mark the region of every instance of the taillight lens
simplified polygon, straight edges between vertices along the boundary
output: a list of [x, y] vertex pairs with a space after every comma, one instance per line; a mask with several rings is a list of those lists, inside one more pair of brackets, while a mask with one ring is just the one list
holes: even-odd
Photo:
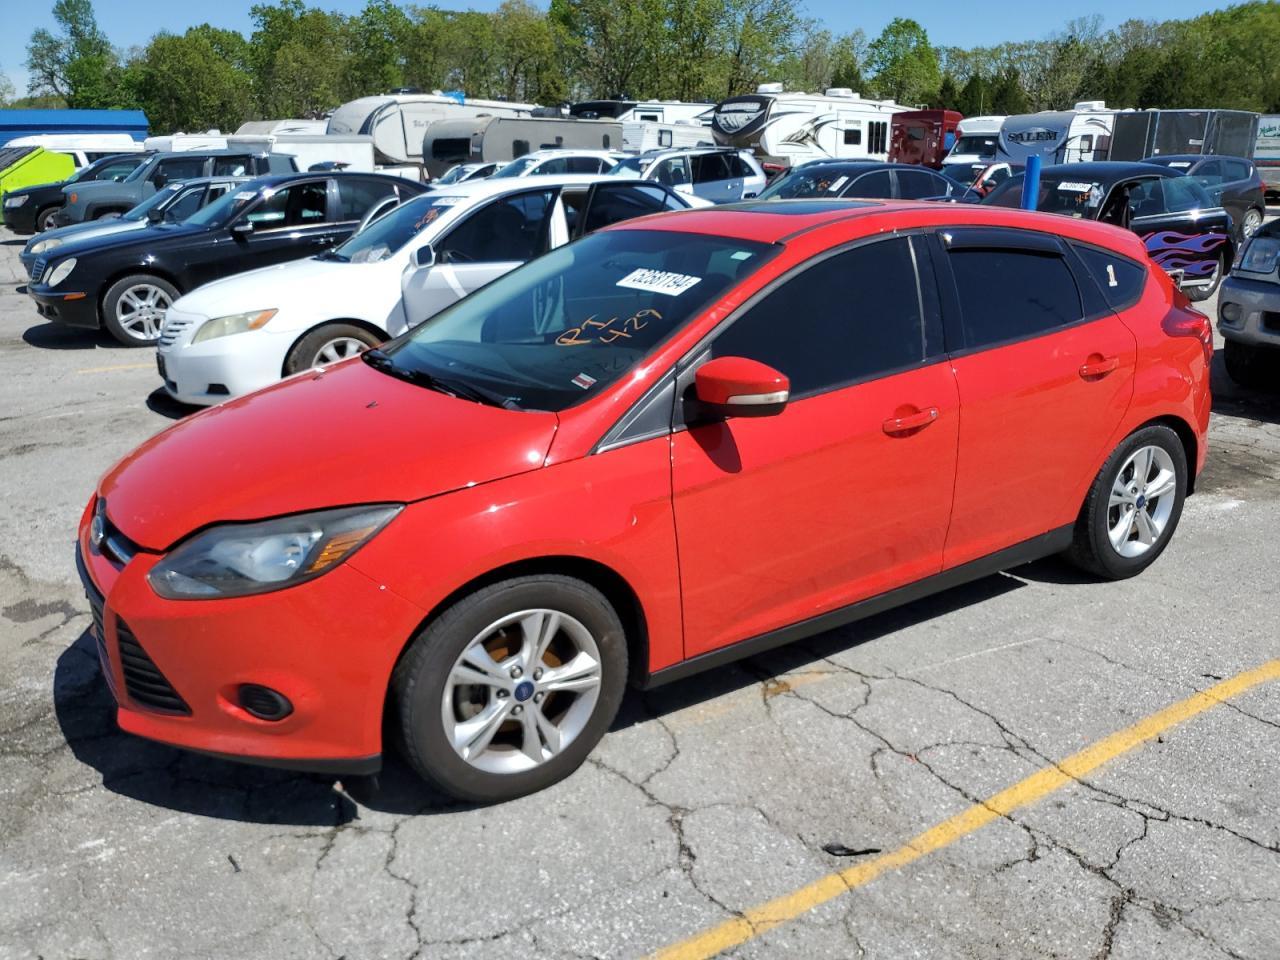
[[1192, 308], [1170, 310], [1162, 320], [1162, 328], [1165, 334], [1171, 337], [1192, 337], [1200, 341], [1207, 363], [1211, 363], [1214, 348], [1212, 324], [1209, 317]]

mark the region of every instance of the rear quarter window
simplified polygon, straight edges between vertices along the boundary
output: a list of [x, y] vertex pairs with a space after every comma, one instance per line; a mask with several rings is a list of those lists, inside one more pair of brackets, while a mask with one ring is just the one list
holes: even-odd
[[1142, 296], [1148, 277], [1148, 270], [1140, 264], [1121, 255], [1096, 247], [1073, 243], [1074, 248], [1109, 305], [1114, 310], [1122, 310], [1133, 306]]

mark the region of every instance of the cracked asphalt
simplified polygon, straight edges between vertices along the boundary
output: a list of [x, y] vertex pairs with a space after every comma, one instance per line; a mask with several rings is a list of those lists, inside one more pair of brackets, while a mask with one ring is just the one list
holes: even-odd
[[[429, 794], [394, 760], [378, 779], [347, 782], [248, 767], [181, 753], [119, 733], [88, 635], [89, 613], [72, 564], [73, 528], [97, 478], [116, 458], [184, 412], [158, 398], [151, 354], [42, 323], [22, 290], [16, 243], [0, 235], [0, 835], [0, 958], [633, 957], [649, 954], [910, 839], [996, 793], [1166, 706], [1280, 655], [1276, 570], [1280, 568], [1280, 400], [1233, 389], [1216, 359], [1210, 463], [1169, 550], [1142, 578], [1114, 585], [1091, 582], [1057, 561], [1044, 561], [646, 695], [630, 694], [614, 729], [579, 773], [549, 791], [495, 808], [468, 808]], [[738, 958], [1280, 958], [1280, 683], [1264, 683], [1179, 725], [1041, 799], [729, 950]]]

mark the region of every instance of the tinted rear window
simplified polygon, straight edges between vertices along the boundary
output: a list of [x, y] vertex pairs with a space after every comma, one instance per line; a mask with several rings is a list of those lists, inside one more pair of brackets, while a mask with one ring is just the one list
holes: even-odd
[[1073, 245], [1111, 307], [1118, 310], [1131, 306], [1139, 300], [1145, 287], [1148, 272], [1145, 267], [1127, 258], [1100, 248], [1077, 244]]
[[948, 254], [960, 303], [966, 348], [979, 348], [1047, 332], [1082, 319], [1081, 299], [1071, 271], [1061, 256], [1026, 250], [1000, 249], [959, 249]]

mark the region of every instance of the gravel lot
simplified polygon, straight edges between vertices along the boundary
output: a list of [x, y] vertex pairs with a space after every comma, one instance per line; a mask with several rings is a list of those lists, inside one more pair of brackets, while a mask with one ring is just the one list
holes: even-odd
[[[633, 957], [653, 952], [832, 873], [865, 863], [1097, 741], [1220, 681], [1280, 657], [1276, 572], [1280, 567], [1280, 400], [1236, 391], [1215, 361], [1216, 402], [1209, 465], [1169, 551], [1145, 576], [1121, 584], [1088, 583], [1058, 561], [1042, 562], [648, 695], [630, 694], [615, 729], [578, 774], [547, 792], [492, 809], [465, 808], [425, 793], [396, 761], [377, 779], [342, 783], [194, 757], [119, 733], [87, 632], [90, 616], [71, 561], [74, 526], [97, 477], [123, 453], [185, 412], [159, 398], [151, 354], [43, 323], [21, 289], [20, 242], [0, 236], [0, 674], [0, 957]], [[1280, 953], [1280, 680], [1269, 680], [1214, 706], [1039, 798], [874, 877], [731, 948], [733, 957], [1276, 958]]]

